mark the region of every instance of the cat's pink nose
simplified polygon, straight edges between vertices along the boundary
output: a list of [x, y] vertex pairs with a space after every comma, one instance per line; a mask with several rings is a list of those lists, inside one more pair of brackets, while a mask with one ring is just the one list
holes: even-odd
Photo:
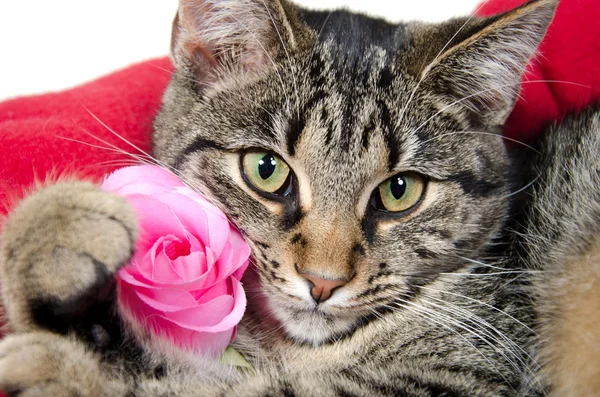
[[335, 280], [331, 280], [325, 279], [312, 275], [305, 273], [299, 275], [306, 279], [309, 283], [311, 295], [314, 301], [318, 304], [323, 302], [330, 298], [335, 289], [339, 288], [347, 284], [347, 281], [339, 279]]

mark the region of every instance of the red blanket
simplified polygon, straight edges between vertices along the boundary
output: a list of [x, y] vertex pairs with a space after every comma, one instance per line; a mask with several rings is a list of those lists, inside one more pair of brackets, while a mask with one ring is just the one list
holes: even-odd
[[128, 158], [115, 150], [137, 153], [135, 149], [110, 131], [116, 132], [144, 151], [149, 152], [152, 121], [160, 105], [162, 94], [169, 80], [172, 67], [168, 58], [163, 58], [142, 63], [76, 88], [62, 92], [11, 100], [0, 104], [0, 215], [6, 212], [27, 187], [34, 183], [65, 174], [74, 174], [97, 178], [120, 166], [115, 160], [123, 160]]

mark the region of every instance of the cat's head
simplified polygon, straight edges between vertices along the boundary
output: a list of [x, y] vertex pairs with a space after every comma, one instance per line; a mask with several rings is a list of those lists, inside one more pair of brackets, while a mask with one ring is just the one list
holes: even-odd
[[214, 200], [241, 230], [253, 249], [254, 263], [265, 299], [265, 316], [273, 313], [293, 339], [318, 344], [352, 332], [356, 327], [392, 307], [396, 299], [408, 299], [444, 274], [458, 271], [488, 246], [503, 224], [508, 205], [507, 158], [499, 132], [518, 95], [520, 78], [554, 14], [555, 1], [537, 0], [507, 14], [488, 19], [464, 18], [441, 24], [394, 24], [342, 11], [332, 13], [303, 11], [281, 0], [182, 0], [173, 28], [172, 57], [176, 69], [155, 126], [155, 154], [180, 172], [187, 182]]

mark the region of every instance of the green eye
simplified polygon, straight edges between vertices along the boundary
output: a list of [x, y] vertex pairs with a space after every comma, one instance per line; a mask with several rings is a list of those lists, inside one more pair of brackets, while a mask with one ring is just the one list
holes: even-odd
[[244, 154], [242, 161], [243, 171], [250, 183], [256, 188], [262, 191], [270, 193], [276, 193], [282, 188], [288, 179], [290, 172], [289, 166], [278, 156], [269, 152], [260, 152], [248, 152]]
[[376, 200], [376, 208], [391, 212], [400, 212], [408, 210], [417, 204], [420, 200], [424, 192], [425, 182], [423, 178], [416, 174], [412, 173], [398, 174], [381, 184], [378, 189], [379, 200]]

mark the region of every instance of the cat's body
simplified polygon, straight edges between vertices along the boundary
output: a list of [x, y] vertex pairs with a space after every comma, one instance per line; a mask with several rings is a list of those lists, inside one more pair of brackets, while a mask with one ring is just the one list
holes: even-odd
[[[74, 183], [47, 188], [25, 200], [8, 220], [2, 242], [3, 299], [15, 334], [0, 344], [0, 386], [19, 396], [116, 396], [332, 396], [484, 396], [541, 395], [550, 390], [575, 390], [580, 383], [564, 368], [572, 353], [552, 342], [560, 335], [573, 338], [572, 329], [564, 326], [560, 308], [583, 299], [582, 313], [594, 312], [594, 288], [585, 297], [559, 283], [566, 278], [589, 281], [598, 274], [597, 256], [582, 264], [582, 259], [600, 241], [599, 108], [566, 119], [561, 126], [549, 129], [539, 152], [525, 148], [521, 160], [509, 160], [498, 132], [516, 98], [520, 76], [552, 18], [555, 2], [538, 0], [506, 15], [487, 20], [455, 20], [439, 26], [416, 24], [396, 25], [347, 12], [327, 13], [297, 10], [288, 2], [243, 0], [181, 1], [171, 48], [176, 70], [156, 122], [155, 153], [159, 160], [176, 169], [185, 181], [214, 200], [240, 229], [253, 249], [255, 267], [244, 279], [250, 302], [234, 345], [255, 368], [247, 373], [149, 340], [123, 324], [112, 308], [114, 293], [108, 280], [130, 255], [136, 233], [135, 219], [125, 202], [86, 184]], [[275, 189], [251, 182], [246, 157], [257, 152], [290, 167], [289, 176]], [[398, 179], [418, 192], [409, 205], [392, 209], [412, 192], [390, 187]], [[593, 324], [580, 324], [591, 336], [580, 344], [579, 352], [594, 344]], [[584, 377], [593, 380], [598, 368], [590, 364]], [[561, 201], [558, 188], [570, 191], [569, 200]]]

